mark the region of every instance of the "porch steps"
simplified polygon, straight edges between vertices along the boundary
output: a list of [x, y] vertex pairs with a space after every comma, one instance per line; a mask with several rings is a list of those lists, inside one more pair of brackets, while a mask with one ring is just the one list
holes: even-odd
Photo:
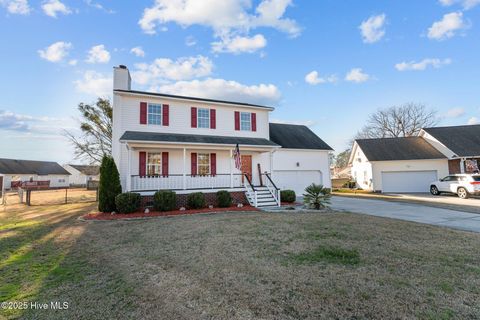
[[[279, 206], [275, 199], [266, 186], [255, 186], [255, 190], [257, 191], [257, 207], [259, 208]], [[253, 199], [247, 199], [252, 203], [253, 203]]]

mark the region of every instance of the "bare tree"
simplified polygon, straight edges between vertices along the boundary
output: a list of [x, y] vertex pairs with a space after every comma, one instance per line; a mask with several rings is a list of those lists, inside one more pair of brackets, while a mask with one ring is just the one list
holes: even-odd
[[77, 136], [73, 133], [65, 130], [64, 134], [73, 146], [76, 159], [83, 159], [92, 164], [100, 164], [104, 155], [111, 156], [112, 140], [112, 108], [109, 100], [105, 99], [99, 98], [95, 104], [90, 104], [79, 103], [78, 108], [82, 117], [80, 124], [81, 135]]
[[433, 110], [428, 110], [424, 104], [408, 103], [399, 106], [395, 106], [385, 109], [380, 110], [370, 115], [365, 126], [355, 135], [355, 139], [370, 138], [407, 137], [412, 136], [416, 136], [422, 128], [434, 126], [438, 123], [437, 117], [436, 116], [437, 112]]

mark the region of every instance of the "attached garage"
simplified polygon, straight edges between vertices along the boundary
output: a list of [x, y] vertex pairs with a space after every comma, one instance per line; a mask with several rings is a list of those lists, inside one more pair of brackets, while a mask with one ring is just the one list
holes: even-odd
[[280, 171], [274, 171], [274, 180], [277, 185], [277, 187], [283, 190], [287, 189], [294, 190], [298, 197], [303, 194], [306, 187], [313, 183], [318, 184], [323, 184], [322, 174], [321, 171], [315, 170], [308, 170], [304, 171], [294, 170], [284, 170]]
[[430, 182], [437, 180], [438, 176], [437, 171], [432, 170], [430, 171], [409, 171], [387, 172], [382, 172], [381, 176], [382, 180], [383, 192], [387, 193], [406, 192], [416, 193], [425, 192], [429, 192]]

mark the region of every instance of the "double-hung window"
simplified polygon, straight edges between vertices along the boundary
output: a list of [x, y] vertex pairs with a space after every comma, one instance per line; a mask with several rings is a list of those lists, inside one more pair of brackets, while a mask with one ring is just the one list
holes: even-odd
[[161, 175], [162, 165], [161, 166], [162, 157], [162, 153], [148, 153], [147, 160], [147, 174], [148, 176]]
[[197, 114], [198, 124], [198, 128], [210, 128], [210, 110], [205, 108], [198, 108]]
[[206, 153], [199, 153], [197, 156], [197, 171], [199, 175], [209, 175], [211, 171], [210, 168], [210, 154]]
[[240, 115], [240, 130], [245, 131], [252, 131], [252, 126], [251, 119], [252, 117], [250, 112], [241, 112]]
[[148, 111], [147, 116], [148, 120], [148, 124], [155, 125], [162, 125], [162, 105], [158, 104], [149, 104], [148, 107]]

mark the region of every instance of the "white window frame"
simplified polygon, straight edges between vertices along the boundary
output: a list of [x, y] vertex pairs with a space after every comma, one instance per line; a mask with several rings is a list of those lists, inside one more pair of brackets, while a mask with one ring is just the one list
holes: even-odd
[[[209, 129], [210, 127], [210, 109], [206, 108], [197, 108], [197, 128], [204, 128]], [[201, 118], [200, 114], [200, 111], [206, 112], [207, 117], [203, 116]], [[201, 126], [201, 119], [205, 122], [206, 126]]]
[[[147, 106], [147, 124], [150, 125], [163, 125], [163, 108], [162, 104], [150, 104], [150, 102]], [[159, 113], [150, 112], [150, 107], [158, 107], [159, 109]], [[151, 120], [150, 122], [152, 116], [154, 116], [158, 117], [159, 121], [154, 122], [156, 123], [151, 123]]]
[[[240, 130], [243, 131], [252, 131], [252, 113], [250, 112], [240, 112], [240, 120], [239, 118], [240, 124]], [[241, 116], [248, 115], [248, 122], [247, 120], [243, 120]], [[247, 128], [243, 125], [247, 125], [248, 124]]]
[[[211, 175], [211, 157], [210, 153], [197, 153], [197, 174], [201, 176], [204, 175]], [[208, 164], [200, 164], [200, 156], [202, 155], [207, 156], [208, 158]], [[201, 173], [200, 168], [205, 166], [208, 166], [208, 173]]]
[[[146, 175], [149, 176], [158, 176], [162, 175], [162, 152], [147, 152], [146, 159]], [[149, 161], [150, 159], [150, 155], [159, 155], [159, 163], [152, 163], [152, 165]], [[149, 167], [157, 168], [153, 172], [157, 171], [157, 173], [150, 174]]]

